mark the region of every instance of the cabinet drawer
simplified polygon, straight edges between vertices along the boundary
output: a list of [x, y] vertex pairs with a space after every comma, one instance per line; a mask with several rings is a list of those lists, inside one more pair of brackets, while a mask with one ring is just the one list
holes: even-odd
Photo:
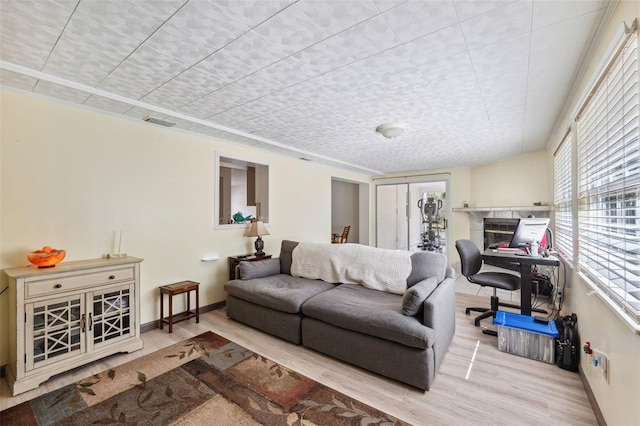
[[38, 296], [64, 292], [76, 289], [80, 289], [95, 285], [104, 284], [134, 279], [134, 267], [126, 267], [128, 268], [115, 269], [90, 273], [53, 277], [48, 277], [48, 279], [28, 281], [25, 284], [25, 298], [30, 298]]

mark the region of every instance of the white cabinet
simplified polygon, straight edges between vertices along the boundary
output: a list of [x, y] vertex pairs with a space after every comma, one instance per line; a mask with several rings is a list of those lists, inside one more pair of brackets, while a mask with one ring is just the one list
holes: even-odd
[[143, 348], [143, 343], [140, 337], [139, 301], [139, 266], [142, 259], [131, 257], [63, 262], [52, 268], [25, 267], [4, 270], [9, 279], [10, 315], [10, 363], [7, 370], [7, 379], [13, 395], [35, 388], [54, 375], [118, 352], [129, 352]]

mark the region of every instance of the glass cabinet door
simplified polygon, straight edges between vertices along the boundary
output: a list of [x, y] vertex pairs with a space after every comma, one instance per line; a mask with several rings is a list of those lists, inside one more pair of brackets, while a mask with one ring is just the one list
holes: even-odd
[[101, 346], [109, 345], [121, 340], [129, 338], [134, 335], [134, 309], [132, 305], [133, 297], [134, 283], [114, 286], [89, 293], [87, 300], [90, 305], [90, 309], [88, 313], [89, 349], [90, 351]]
[[85, 326], [83, 314], [84, 310], [84, 295], [76, 295], [67, 297], [26, 304], [26, 328], [25, 332], [26, 350], [25, 362], [27, 371], [54, 363], [81, 353], [85, 352], [85, 341], [84, 336]]

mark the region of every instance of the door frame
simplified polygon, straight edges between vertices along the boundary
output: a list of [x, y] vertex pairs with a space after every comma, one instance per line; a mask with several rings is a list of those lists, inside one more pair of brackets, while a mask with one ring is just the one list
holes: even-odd
[[359, 227], [358, 240], [359, 244], [369, 245], [370, 239], [370, 205], [371, 207], [370, 198], [370, 190], [371, 186], [369, 182], [365, 182], [332, 176], [331, 181], [336, 181], [344, 183], [353, 184], [358, 186], [359, 197], [358, 210], [358, 229]]
[[[447, 199], [451, 200], [451, 173], [438, 173], [436, 174], [431, 174], [385, 178], [374, 178], [373, 181], [373, 239], [373, 246], [378, 247], [378, 219], [377, 215], [378, 207], [378, 186], [389, 185], [408, 184], [445, 181], [445, 191], [447, 195]], [[445, 248], [445, 255], [449, 251], [450, 241], [450, 232], [451, 226], [449, 225], [445, 230], [445, 240], [447, 244]], [[446, 203], [444, 210], [448, 223], [452, 213], [450, 203]], [[410, 213], [413, 206], [409, 206], [407, 201], [406, 208]]]

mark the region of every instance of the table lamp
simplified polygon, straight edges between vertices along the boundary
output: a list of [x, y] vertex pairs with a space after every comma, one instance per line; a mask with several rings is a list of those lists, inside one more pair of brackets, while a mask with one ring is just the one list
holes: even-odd
[[257, 237], [255, 243], [255, 247], [256, 251], [255, 256], [261, 256], [265, 254], [263, 250], [264, 246], [264, 243], [261, 237], [263, 235], [270, 235], [266, 228], [263, 222], [256, 220], [251, 223], [251, 226], [247, 235], [249, 237]]

